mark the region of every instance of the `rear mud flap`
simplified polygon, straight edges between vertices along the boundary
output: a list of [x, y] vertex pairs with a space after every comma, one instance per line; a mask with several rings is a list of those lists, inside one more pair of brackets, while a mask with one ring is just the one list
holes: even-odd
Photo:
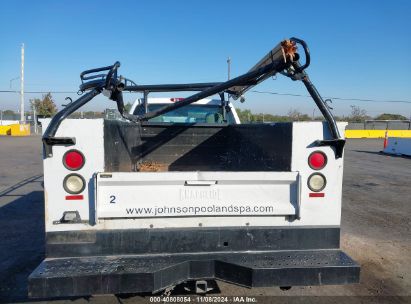
[[308, 250], [300, 251], [244, 252], [209, 254], [204, 253], [198, 254], [148, 255], [107, 256], [45, 259], [29, 277], [29, 297], [36, 298], [82, 296], [97, 294], [113, 294], [126, 293], [157, 292], [185, 281], [203, 279], [216, 279], [248, 287], [296, 286], [359, 283], [360, 266], [343, 252], [339, 250]]

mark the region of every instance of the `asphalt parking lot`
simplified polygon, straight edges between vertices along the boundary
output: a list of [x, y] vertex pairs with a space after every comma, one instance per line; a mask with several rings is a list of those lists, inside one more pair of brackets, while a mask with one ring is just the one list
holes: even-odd
[[[362, 296], [364, 301], [374, 302], [383, 298], [383, 302], [404, 303], [411, 302], [411, 159], [380, 154], [382, 147], [382, 140], [349, 140], [346, 147], [343, 192], [342, 229], [342, 249], [362, 265], [360, 284], [341, 286], [295, 287], [285, 292], [277, 288], [265, 288], [249, 289], [218, 282], [221, 294], [229, 296], [346, 296], [353, 297]], [[44, 255], [44, 225], [42, 181], [41, 142], [38, 136], [17, 138], [0, 137], [0, 302], [27, 302], [27, 277], [40, 262]], [[88, 301], [104, 303], [115, 303], [121, 300], [112, 296], [101, 296], [88, 299], [72, 299], [53, 301], [54, 302], [80, 303]], [[129, 297], [120, 301], [129, 303], [138, 302], [141, 297]], [[318, 303], [319, 299], [315, 298], [314, 302]]]

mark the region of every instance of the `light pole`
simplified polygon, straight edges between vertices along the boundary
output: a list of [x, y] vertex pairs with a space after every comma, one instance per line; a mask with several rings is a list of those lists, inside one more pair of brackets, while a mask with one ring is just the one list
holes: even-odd
[[20, 118], [21, 122], [25, 123], [24, 106], [24, 43], [22, 43], [21, 50], [21, 72], [20, 81], [21, 79], [20, 86], [20, 114], [21, 112]]
[[11, 79], [10, 79], [9, 83], [10, 81], [10, 90], [12, 87], [12, 82], [21, 78], [19, 76]]
[[[9, 80], [10, 85], [10, 89], [12, 89], [13, 80], [14, 81], [20, 79], [20, 77], [18, 76], [16, 77], [15, 77]], [[17, 113], [20, 111], [18, 107], [17, 109]], [[15, 117], [12, 118], [15, 119]]]
[[[231, 59], [229, 56], [227, 59], [227, 72], [228, 80], [230, 80], [231, 76]], [[228, 94], [228, 102], [230, 99], [230, 94]]]
[[227, 59], [228, 76], [228, 80], [230, 80], [231, 74], [231, 59], [229, 56]]

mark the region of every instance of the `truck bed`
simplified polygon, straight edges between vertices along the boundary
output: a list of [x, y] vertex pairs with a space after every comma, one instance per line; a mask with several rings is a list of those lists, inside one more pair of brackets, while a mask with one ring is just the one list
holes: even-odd
[[104, 120], [104, 129], [105, 172], [170, 171], [291, 171], [292, 133], [292, 123], [258, 124], [225, 125], [217, 124], [193, 124], [145, 123], [141, 125], [119, 120]]

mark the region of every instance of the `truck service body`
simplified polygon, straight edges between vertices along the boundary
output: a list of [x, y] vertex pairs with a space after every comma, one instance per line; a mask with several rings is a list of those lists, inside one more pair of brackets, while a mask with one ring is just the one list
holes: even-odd
[[[120, 63], [108, 67], [86, 71], [81, 74], [83, 95], [50, 120], [43, 122], [46, 258], [29, 276], [29, 296], [39, 298], [146, 292], [158, 292], [187, 281], [217, 279], [249, 287], [343, 284], [359, 282], [360, 266], [340, 249], [340, 229], [344, 139], [340, 137], [345, 127], [344, 123], [336, 123], [329, 110], [303, 70], [309, 66], [309, 52], [304, 41], [292, 37], [278, 45], [246, 74], [222, 83], [163, 85], [138, 85], [116, 74]], [[302, 81], [325, 117], [325, 122], [297, 122], [258, 124], [240, 124], [233, 105], [224, 96], [229, 93], [236, 100], [250, 88], [277, 73]], [[102, 92], [116, 102], [123, 119], [64, 119], [88, 101]], [[150, 99], [149, 92], [195, 91], [200, 92], [183, 99]], [[136, 101], [129, 113], [124, 110], [122, 91], [143, 92], [144, 98]], [[296, 45], [302, 45], [307, 63], [300, 65]], [[221, 100], [203, 99], [214, 94], [220, 94]], [[103, 71], [108, 74], [94, 74]]]

